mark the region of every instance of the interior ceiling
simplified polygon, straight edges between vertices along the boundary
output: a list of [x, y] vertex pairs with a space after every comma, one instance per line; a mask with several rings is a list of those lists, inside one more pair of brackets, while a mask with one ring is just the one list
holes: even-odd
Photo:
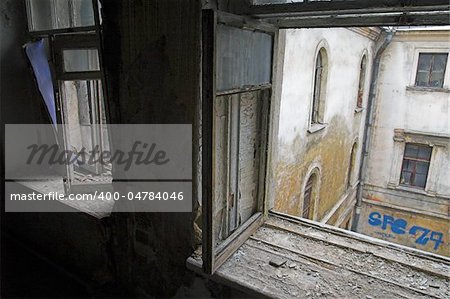
[[[252, 5], [247, 6], [241, 13], [276, 24], [279, 28], [322, 27], [361, 26], [396, 26], [425, 25], [446, 25], [450, 24], [450, 4], [448, 0], [332, 0], [305, 0], [301, 2], [284, 1], [290, 3], [279, 3], [279, 0], [269, 1], [254, 0]], [[272, 4], [261, 4], [268, 2]]]

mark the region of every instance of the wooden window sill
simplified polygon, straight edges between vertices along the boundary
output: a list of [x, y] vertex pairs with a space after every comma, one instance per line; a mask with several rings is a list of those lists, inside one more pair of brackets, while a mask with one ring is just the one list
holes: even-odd
[[[308, 220], [277, 213], [270, 213], [266, 223], [252, 234], [224, 264], [212, 275], [206, 275], [202, 270], [201, 252], [197, 252], [186, 261], [187, 267], [195, 272], [219, 283], [244, 292], [256, 297], [283, 298], [299, 298], [325, 291], [321, 296], [326, 296], [326, 292], [333, 288], [333, 297], [347, 298], [372, 296], [379, 293], [386, 297], [395, 297], [400, 292], [411, 298], [418, 294], [437, 296], [446, 286], [443, 276], [447, 276], [450, 263], [447, 258], [370, 237], [353, 232]], [[439, 283], [439, 288], [427, 287], [426, 291], [413, 284], [397, 273], [399, 264], [406, 268], [408, 272], [426, 278], [428, 282]], [[384, 266], [383, 270], [375, 275], [371, 273], [372, 263], [367, 258], [367, 253], [381, 260]], [[355, 281], [358, 281], [358, 294], [355, 293]], [[316, 290], [318, 284], [321, 290]]]

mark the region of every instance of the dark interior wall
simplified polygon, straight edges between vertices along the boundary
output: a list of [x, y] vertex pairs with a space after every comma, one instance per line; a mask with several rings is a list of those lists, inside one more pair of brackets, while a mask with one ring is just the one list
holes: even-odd
[[1, 86], [0, 90], [1, 102], [0, 109], [3, 123], [49, 123], [42, 101], [37, 90], [32, 72], [28, 65], [28, 61], [22, 46], [27, 42], [31, 40], [27, 30], [27, 21], [25, 5], [25, 1], [21, 0], [4, 0], [0, 2], [1, 46], [1, 60], [0, 64], [1, 68]]
[[[77, 277], [80, 281], [95, 288], [110, 282], [114, 279], [113, 268], [110, 252], [110, 236], [107, 227], [103, 221], [87, 214], [75, 211], [71, 213], [8, 213], [4, 214], [6, 226], [2, 228], [2, 238], [9, 237], [8, 242], [12, 239], [54, 264]], [[2, 253], [2, 259], [8, 259], [13, 258]], [[6, 275], [15, 269], [4, 269]], [[27, 272], [22, 274], [27, 277]]]
[[120, 0], [110, 2], [105, 0], [103, 4], [104, 34], [105, 45], [104, 50], [107, 74], [108, 78], [114, 82], [108, 87], [114, 95], [112, 106], [120, 111], [116, 120], [122, 123], [168, 123], [191, 124], [194, 119], [196, 101], [199, 93], [200, 52], [199, 48], [200, 30], [200, 5], [199, 0], [183, 1], [179, 0], [159, 1], [155, 0], [145, 1], [134, 1]]
[[[16, 241], [50, 261], [61, 266], [66, 271], [79, 275], [88, 283], [92, 280], [103, 283], [112, 279], [112, 274], [108, 250], [108, 234], [103, 221], [89, 215], [81, 213], [40, 213], [5, 213], [2, 208], [1, 242], [7, 242]], [[35, 83], [34, 76], [22, 45], [33, 39], [27, 30], [27, 20], [25, 4], [25, 0], [2, 0], [0, 4], [1, 46], [1, 85], [0, 89], [1, 97], [1, 104], [0, 108], [2, 123], [13, 124], [20, 124], [49, 123], [49, 119], [42, 99]], [[2, 260], [17, 258], [18, 257], [5, 255], [2, 250]], [[8, 268], [4, 270], [5, 275], [17, 270]], [[1, 205], [5, 204], [2, 196]], [[21, 275], [27, 276], [27, 272]]]
[[[201, 33], [200, 22], [201, 4], [199, 0], [149, 0], [143, 1], [121, 0], [119, 1], [103, 1], [103, 26], [105, 69], [108, 82], [108, 101], [111, 107], [113, 123], [139, 124], [192, 124], [194, 133], [198, 128], [198, 109], [200, 89], [200, 72], [201, 56], [200, 45]], [[193, 222], [193, 213], [137, 213], [133, 214], [117, 213], [112, 216], [115, 225], [114, 230], [116, 249], [117, 272], [122, 282], [127, 282], [129, 288], [143, 295], [164, 296], [173, 295], [181, 285], [186, 272], [185, 261], [192, 252], [194, 247]], [[198, 142], [194, 142], [193, 147], [194, 156], [192, 161], [196, 161]], [[139, 235], [145, 234], [150, 237], [145, 241], [136, 238], [136, 230]], [[196, 202], [196, 187], [192, 192]], [[196, 166], [194, 162], [193, 173], [196, 173]]]
[[[200, 0], [110, 0], [102, 2], [104, 26], [104, 63], [108, 85], [108, 102], [111, 109], [111, 122], [133, 124], [142, 123], [193, 124], [193, 132], [198, 132], [199, 125], [200, 77], [201, 53], [200, 49], [201, 31], [200, 23], [201, 5]], [[55, 263], [86, 278], [105, 282], [117, 274], [118, 282], [143, 295], [166, 296], [174, 294], [187, 277], [185, 262], [194, 250], [193, 213], [115, 213], [107, 220], [100, 221], [82, 213], [66, 214], [18, 214], [8, 213], [2, 216], [2, 231], [7, 227], [9, 233], [29, 247], [42, 253]], [[22, 47], [30, 38], [27, 31], [25, 0], [6, 0], [1, 2], [0, 11], [1, 31], [1, 109], [3, 123], [47, 123], [48, 119]], [[199, 137], [194, 135], [193, 161], [198, 161]], [[148, 241], [136, 240], [136, 230], [149, 236]], [[195, 175], [193, 175], [193, 201], [197, 202]], [[105, 221], [112, 223], [110, 240]], [[193, 163], [193, 174], [197, 173], [197, 163]], [[112, 258], [108, 252], [114, 253]]]

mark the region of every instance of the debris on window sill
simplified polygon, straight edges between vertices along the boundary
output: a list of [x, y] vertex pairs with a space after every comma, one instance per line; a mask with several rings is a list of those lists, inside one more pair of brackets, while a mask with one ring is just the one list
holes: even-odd
[[[319, 297], [358, 298], [396, 297], [401, 296], [409, 298], [420, 296], [445, 297], [449, 289], [447, 279], [450, 268], [450, 261], [446, 258], [388, 242], [307, 220], [275, 214], [269, 216], [268, 220], [209, 278], [257, 297], [290, 298], [315, 294]], [[188, 268], [202, 275], [202, 258], [197, 256], [187, 259]], [[286, 261], [278, 267], [272, 266], [270, 262], [276, 260]]]

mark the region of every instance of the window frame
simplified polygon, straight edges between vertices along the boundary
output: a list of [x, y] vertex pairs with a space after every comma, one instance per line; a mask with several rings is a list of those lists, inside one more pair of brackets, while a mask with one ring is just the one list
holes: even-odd
[[[214, 43], [214, 39], [210, 38], [214, 35], [214, 21], [205, 17], [205, 12], [213, 12], [209, 9], [203, 9], [202, 24], [202, 82], [202, 102], [201, 106], [202, 112], [202, 177], [201, 183], [202, 187], [203, 230], [211, 228], [212, 219], [211, 206], [209, 202], [209, 207], [205, 207], [205, 203], [211, 200], [212, 188], [210, 170], [211, 165], [209, 165], [212, 154], [210, 147], [212, 138], [212, 122], [211, 115], [208, 115], [212, 106], [211, 102], [205, 102], [205, 99], [211, 99], [215, 92], [214, 86], [215, 76], [212, 55], [211, 47]], [[338, 24], [345, 24], [344, 26], [367, 24], [372, 25], [373, 19], [369, 21], [365, 18], [344, 18], [344, 23], [339, 22], [340, 18], [328, 18], [331, 14], [327, 13], [327, 19], [317, 18], [310, 18], [306, 21], [298, 20], [294, 20], [290, 23], [281, 24], [277, 21], [272, 23], [277, 25], [277, 29], [290, 28], [317, 27], [342, 27]], [[276, 111], [279, 110], [277, 103], [279, 104], [277, 96], [271, 96], [275, 103], [271, 103], [269, 136], [267, 172], [269, 173], [265, 179], [269, 182], [265, 194], [273, 192], [270, 183], [273, 183], [273, 179], [270, 174], [272, 159], [272, 148], [276, 147], [277, 142], [276, 133], [278, 117]], [[205, 266], [205, 255], [213, 254], [204, 250], [210, 240], [204, 238], [205, 232], [203, 231], [202, 249], [203, 249], [202, 255], [204, 272], [211, 274], [207, 269], [214, 269], [210, 264]], [[248, 28], [250, 24], [254, 23], [256, 19], [252, 19], [252, 13], [249, 14], [244, 12], [251, 17], [234, 16], [246, 21], [242, 24], [242, 21], [235, 23], [244, 28]], [[239, 236], [241, 244], [253, 233], [252, 229], [249, 227]], [[385, 18], [381, 23], [387, 25], [390, 21], [394, 24], [403, 24], [396, 15], [394, 20], [389, 21]], [[281, 48], [285, 42], [280, 34], [280, 40], [274, 38], [274, 44], [279, 43]], [[327, 124], [321, 124], [319, 129], [314, 128], [307, 130], [311, 133], [321, 130]], [[264, 18], [258, 18], [257, 23], [264, 26]], [[277, 86], [272, 86], [276, 91], [271, 94], [279, 95]], [[417, 22], [421, 22], [427, 24], [427, 20], [422, 20], [418, 17]], [[265, 206], [265, 213], [267, 213], [267, 197], [264, 202]], [[242, 11], [230, 9], [235, 13], [244, 13]], [[373, 17], [376, 15], [369, 11], [368, 17]], [[272, 75], [273, 78], [277, 77], [276, 71]], [[443, 22], [441, 17], [436, 23]], [[319, 175], [318, 188], [320, 188], [320, 177]], [[275, 69], [277, 64], [274, 58], [274, 65]], [[196, 268], [200, 264], [194, 263]], [[286, 7], [284, 4], [277, 7]], [[282, 72], [278, 70], [278, 76]], [[378, 16], [375, 18], [380, 22]], [[310, 24], [310, 26], [303, 26], [306, 24]], [[276, 31], [275, 36], [279, 33]], [[240, 246], [236, 246], [235, 250]], [[327, 54], [329, 57], [329, 50]]]
[[[439, 193], [438, 186], [439, 182], [440, 166], [444, 160], [445, 152], [449, 145], [449, 136], [442, 136], [442, 134], [436, 134], [427, 132], [399, 129], [394, 129], [393, 139], [394, 143], [391, 167], [387, 184], [387, 189], [399, 190], [433, 196]], [[401, 185], [400, 180], [406, 143], [413, 143], [427, 145], [433, 147], [431, 155], [429, 170], [425, 188], [417, 188], [407, 185]]]
[[[433, 147], [429, 145], [425, 144], [413, 143], [407, 142], [409, 143], [405, 143], [404, 154], [403, 154], [401, 171], [399, 184], [406, 187], [416, 188], [424, 190], [427, 185], [428, 178], [431, 164], [431, 159], [433, 152]], [[428, 160], [424, 159], [420, 159], [419, 157], [415, 157], [407, 156], [407, 150], [408, 146], [417, 146], [420, 152], [420, 148], [429, 148], [430, 150], [429, 156]], [[416, 170], [417, 162], [427, 163], [426, 178], [423, 187], [419, 185], [415, 184], [415, 175], [417, 174]], [[411, 171], [405, 171], [404, 166], [407, 161], [414, 161], [414, 169]], [[404, 172], [411, 173], [410, 182], [413, 181], [413, 184], [402, 183], [402, 179], [404, 178]]]
[[[450, 47], [446, 46], [438, 46], [434, 47], [416, 47], [414, 50], [413, 63], [411, 67], [409, 85], [405, 88], [408, 90], [421, 90], [428, 91], [432, 92], [449, 91], [450, 87], [450, 73], [449, 69], [450, 51]], [[437, 53], [448, 54], [447, 62], [446, 67], [444, 74], [444, 79], [442, 88], [420, 86], [416, 86], [416, 77], [418, 68], [419, 56], [422, 53], [426, 54], [429, 53]]]
[[[72, 23], [70, 27], [61, 28], [39, 29], [34, 29], [33, 19], [32, 6], [32, 2], [38, 0], [26, 0], [25, 3], [27, 14], [27, 22], [28, 30], [31, 34], [35, 34], [42, 35], [56, 33], [81, 32], [91, 31], [95, 31], [97, 26], [97, 17], [98, 19], [98, 24], [100, 23], [100, 19], [98, 15], [98, 4], [97, 0], [91, 0], [92, 3], [93, 17], [94, 24], [86, 26], [74, 26]], [[74, 10], [73, 6], [69, 7], [72, 11], [70, 12], [73, 18]], [[52, 12], [52, 23], [55, 17]], [[51, 9], [55, 10], [54, 9], [54, 5], [52, 3]], [[52, 0], [52, 2], [58, 1], [60, 0]]]
[[[448, 53], [438, 52], [419, 52], [415, 80], [414, 86], [420, 88], [437, 88], [435, 89], [443, 88], [444, 85], [445, 75], [448, 63], [448, 59], [449, 55]], [[432, 86], [430, 85], [431, 79], [433, 73], [433, 69], [435, 58], [438, 55], [446, 56], [444, 69], [442, 75], [442, 77], [441, 82], [442, 80], [442, 85], [440, 86]], [[430, 68], [427, 73], [428, 77], [428, 80], [427, 85], [418, 85], [419, 73], [421, 72], [419, 69], [419, 62], [422, 55], [432, 55], [431, 57]]]
[[[208, 274], [213, 274], [217, 268], [229, 258], [248, 237], [262, 225], [268, 215], [267, 194], [269, 190], [267, 181], [270, 164], [267, 160], [271, 147], [269, 142], [272, 129], [269, 124], [273, 112], [271, 106], [275, 93], [272, 88], [272, 84], [275, 80], [276, 72], [274, 68], [277, 51], [278, 28], [272, 24], [261, 22], [251, 18], [209, 9], [204, 9], [202, 13], [202, 119], [202, 210], [203, 217], [202, 228], [202, 262], [203, 271]], [[259, 178], [260, 184], [264, 187], [261, 191], [262, 198], [258, 204], [258, 211], [239, 227], [218, 246], [214, 244], [213, 226], [214, 183], [215, 144], [214, 133], [214, 105], [216, 97], [225, 95], [266, 89], [272, 89], [270, 94], [268, 104], [267, 127], [262, 134], [264, 138], [264, 151], [262, 155], [265, 162], [260, 167], [264, 174]], [[217, 74], [216, 63], [217, 24], [224, 24], [246, 30], [260, 31], [272, 35], [271, 71], [271, 84], [248, 86], [227, 91], [217, 91], [216, 86], [216, 78]]]
[[300, 195], [299, 212], [300, 217], [303, 217], [304, 208], [305, 200], [305, 194], [308, 182], [312, 178], [311, 197], [309, 209], [309, 215], [308, 219], [314, 221], [318, 219], [318, 210], [320, 193], [321, 179], [321, 175], [322, 169], [320, 164], [317, 160], [310, 165], [308, 169], [307, 174], [303, 179], [301, 191]]
[[305, 218], [309, 219], [310, 218], [311, 210], [311, 203], [313, 195], [314, 181], [314, 176], [313, 178], [314, 173], [308, 178], [303, 195], [303, 196], [302, 217]]
[[314, 77], [313, 98], [312, 103], [311, 124], [320, 123], [319, 118], [320, 105], [322, 93], [324, 67], [323, 62], [323, 54], [320, 49], [316, 56], [316, 60], [314, 72]]
[[[314, 70], [312, 76], [312, 89], [310, 105], [309, 122], [309, 132], [312, 133], [323, 128], [323, 125], [325, 125], [325, 118], [326, 98], [328, 82], [329, 64], [329, 53], [326, 41], [322, 40], [317, 47], [316, 55], [314, 57]], [[319, 79], [318, 81], [318, 69], [317, 65], [319, 61], [319, 57], [321, 63]]]
[[[65, 120], [64, 111], [64, 106], [62, 102], [63, 92], [62, 85], [64, 81], [89, 80], [98, 80], [101, 85], [101, 92], [103, 100], [104, 108], [103, 112], [106, 118], [106, 126], [111, 122], [111, 116], [110, 104], [107, 99], [107, 83], [103, 65], [103, 54], [101, 26], [101, 19], [99, 7], [99, 2], [96, 0], [91, 0], [93, 12], [93, 18], [94, 24], [91, 26], [83, 26], [44, 30], [33, 30], [33, 15], [31, 12], [31, 0], [25, 0], [28, 26], [28, 33], [35, 38], [43, 38], [48, 40], [49, 48], [49, 55], [48, 59], [53, 63], [52, 75], [54, 90], [54, 97], [58, 124], [63, 124]], [[97, 49], [99, 70], [78, 72], [67, 72], [64, 70], [63, 51], [70, 49]], [[63, 178], [65, 194], [77, 192], [76, 185], [71, 184], [74, 176], [73, 171], [69, 165], [66, 165], [66, 173]], [[67, 127], [62, 125], [63, 129], [57, 132], [57, 136], [67, 149]], [[108, 130], [109, 140], [112, 139]], [[85, 192], [84, 188], [81, 192]]]
[[[100, 56], [101, 56], [101, 49], [97, 40], [97, 34], [69, 34], [67, 35], [58, 35], [53, 38], [53, 49], [56, 67], [55, 68], [57, 80], [68, 80], [91, 79], [99, 79], [103, 81], [103, 69]], [[64, 50], [96, 50], [98, 55], [99, 70], [73, 71], [66, 71], [64, 63]]]
[[358, 83], [357, 100], [356, 107], [357, 111], [362, 109], [366, 91], [367, 71], [368, 60], [366, 51], [365, 50], [360, 60], [359, 67]]
[[347, 176], [347, 189], [349, 189], [353, 186], [354, 174], [356, 163], [357, 162], [358, 142], [356, 141], [355, 140], [352, 144], [352, 148], [351, 148], [349, 164]]

